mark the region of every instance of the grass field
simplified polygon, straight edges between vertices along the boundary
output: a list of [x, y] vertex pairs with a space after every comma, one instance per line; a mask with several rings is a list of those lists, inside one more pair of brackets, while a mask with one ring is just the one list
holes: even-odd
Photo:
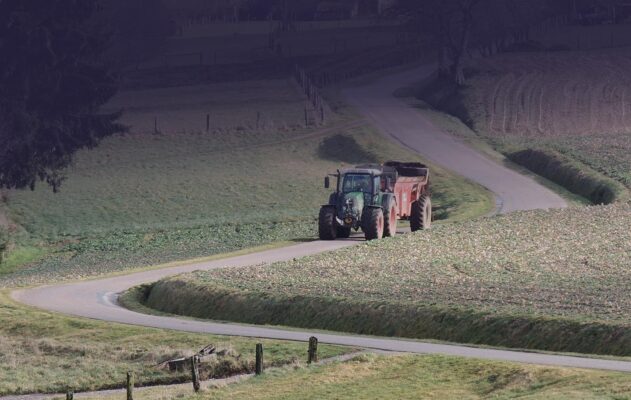
[[[296, 122], [302, 114], [302, 99], [290, 82], [283, 80], [271, 82], [248, 82], [231, 85], [224, 84], [200, 89], [144, 91], [124, 95], [119, 105], [136, 102], [149, 105], [140, 109], [130, 109], [125, 119], [132, 127], [130, 134], [107, 139], [97, 149], [79, 153], [59, 194], [41, 185], [34, 191], [10, 191], [6, 204], [12, 219], [29, 233], [31, 245], [41, 242], [54, 243], [51, 254], [25, 268], [0, 278], [4, 285], [46, 283], [59, 278], [78, 278], [136, 267], [227, 252], [277, 241], [312, 238], [317, 234], [315, 220], [320, 205], [329, 194], [322, 186], [323, 176], [344, 165], [362, 162], [401, 159], [418, 160], [416, 156], [383, 138], [345, 109], [338, 107], [326, 128], [303, 128]], [[460, 220], [485, 214], [493, 206], [490, 196], [484, 189], [435, 167], [433, 186], [436, 216], [443, 219]], [[169, 104], [182, 113], [170, 112], [164, 126], [178, 127], [181, 120], [191, 120], [188, 128], [163, 130], [159, 135], [143, 133], [145, 124], [151, 122], [152, 111], [159, 112]], [[205, 122], [204, 107], [215, 108], [219, 127], [208, 133], [199, 131], [199, 125]], [[258, 129], [250, 119], [258, 110], [276, 121], [295, 119], [292, 123], [267, 125], [262, 120]], [[178, 99], [195, 101], [186, 105]], [[228, 109], [235, 111], [230, 119]], [[192, 114], [200, 117], [192, 122]]]
[[631, 205], [573, 208], [564, 210], [525, 212], [460, 224], [440, 226], [430, 232], [407, 235], [330, 253], [268, 266], [200, 272], [168, 278], [154, 285], [145, 304], [160, 310], [193, 316], [265, 324], [287, 325], [380, 335], [438, 339], [451, 341], [548, 350], [621, 355], [631, 356], [630, 302], [627, 293], [630, 285], [631, 245], [628, 222], [631, 218]]
[[[114, 324], [61, 316], [57, 314], [35, 310], [15, 303], [3, 292], [0, 299], [0, 395], [28, 393], [60, 393], [70, 389], [80, 391], [117, 387], [123, 387], [127, 371], [134, 371], [140, 384], [181, 382], [189, 379], [189, 372], [172, 372], [156, 367], [159, 363], [176, 357], [191, 356], [207, 345], [213, 344], [224, 354], [202, 368], [204, 376], [224, 376], [251, 371], [253, 367], [255, 342], [263, 342], [266, 353], [266, 362], [269, 366], [287, 364], [304, 359], [306, 352], [306, 344], [298, 343], [248, 339], [184, 333]], [[344, 348], [324, 345], [322, 349], [324, 358], [352, 351]]]
[[[513, 399], [517, 398], [536, 399], [631, 399], [631, 385], [626, 374], [521, 365], [435, 356], [402, 356], [380, 357], [369, 355], [362, 355], [348, 362], [312, 367], [299, 366], [271, 371], [261, 377], [249, 379], [232, 385], [210, 388], [198, 395], [191, 395], [191, 387], [174, 389], [159, 389], [137, 393], [134, 398], [158, 400], [177, 398], [186, 399], [377, 399]], [[121, 398], [117, 396], [92, 397], [104, 400]]]

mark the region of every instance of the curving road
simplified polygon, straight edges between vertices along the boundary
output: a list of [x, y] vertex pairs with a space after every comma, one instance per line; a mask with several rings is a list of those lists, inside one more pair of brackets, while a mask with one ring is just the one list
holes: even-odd
[[[546, 365], [631, 372], [631, 362], [504, 350], [486, 349], [457, 345], [425, 343], [420, 341], [294, 330], [238, 324], [212, 322], [141, 314], [117, 306], [117, 294], [131, 287], [144, 283], [149, 283], [170, 275], [194, 271], [245, 266], [287, 260], [350, 246], [363, 241], [352, 238], [344, 241], [301, 243], [293, 246], [219, 260], [90, 281], [19, 290], [12, 293], [14, 299], [29, 305], [65, 314], [107, 321], [151, 327], [212, 334], [305, 341], [314, 334], [324, 343], [344, 345], [389, 351], [431, 354], [440, 354]], [[374, 122], [383, 132], [422, 154], [433, 161], [480, 183], [495, 192], [499, 199], [501, 212], [538, 208], [564, 207], [565, 203], [562, 199], [529, 179], [486, 159], [460, 142], [443, 134], [420, 115], [391, 96], [392, 91], [403, 84], [416, 80], [429, 69], [417, 69], [388, 77], [366, 86], [346, 90], [349, 101]]]
[[557, 208], [566, 207], [566, 202], [557, 194], [542, 186], [532, 179], [489, 159], [453, 136], [442, 132], [420, 113], [405, 104], [402, 100], [396, 98], [391, 94], [397, 89], [428, 78], [436, 69], [432, 64], [394, 74], [366, 85], [347, 89], [344, 93], [348, 101], [352, 105], [371, 121], [382, 133], [418, 153], [427, 159], [484, 186], [496, 195], [498, 213], [505, 213], [522, 210]]

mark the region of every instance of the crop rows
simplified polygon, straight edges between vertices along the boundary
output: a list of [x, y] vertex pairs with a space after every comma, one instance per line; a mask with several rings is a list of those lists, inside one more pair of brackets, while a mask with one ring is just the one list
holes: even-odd
[[209, 285], [290, 298], [296, 296], [411, 304], [496, 313], [559, 317], [628, 323], [631, 313], [631, 298], [627, 295], [631, 284], [631, 235], [628, 222], [631, 218], [631, 205], [616, 205], [549, 211], [526, 212], [454, 225], [444, 225], [433, 230], [365, 244], [331, 253], [267, 266], [201, 272], [171, 279], [184, 280], [198, 285], [205, 281]]
[[631, 67], [631, 53], [627, 51], [618, 49], [614, 51], [604, 50], [579, 53], [571, 52], [562, 52], [507, 54], [480, 61], [475, 67], [478, 72], [471, 80], [466, 102], [478, 131], [494, 135], [577, 135], [607, 132], [612, 133], [628, 132], [631, 125], [631, 81], [627, 77], [626, 71]]

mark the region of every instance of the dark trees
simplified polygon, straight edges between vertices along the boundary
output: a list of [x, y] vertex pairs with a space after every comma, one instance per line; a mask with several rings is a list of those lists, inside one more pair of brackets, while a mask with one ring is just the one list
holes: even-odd
[[56, 192], [63, 178], [62, 169], [68, 165], [77, 150], [96, 146], [102, 138], [125, 130], [117, 121], [118, 114], [100, 114], [98, 109], [116, 93], [116, 79], [102, 65], [100, 56], [104, 50], [105, 41], [91, 22], [97, 10], [97, 0], [0, 0], [0, 188], [33, 188], [37, 180], [46, 181]]

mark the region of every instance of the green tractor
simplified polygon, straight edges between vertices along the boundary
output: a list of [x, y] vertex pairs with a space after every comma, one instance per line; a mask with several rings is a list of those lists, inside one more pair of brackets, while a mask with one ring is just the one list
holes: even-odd
[[[409, 219], [412, 230], [428, 229], [431, 225], [431, 200], [429, 194], [429, 171], [425, 165], [417, 163], [404, 163], [391, 161], [381, 165], [371, 164], [340, 170], [332, 176], [336, 178], [336, 189], [330, 196], [328, 204], [321, 207], [319, 218], [319, 236], [321, 240], [334, 240], [338, 238], [348, 238], [353, 230], [363, 230], [366, 240], [373, 240], [395, 235], [398, 219]], [[325, 188], [330, 188], [330, 179], [327, 175], [325, 179]]]

